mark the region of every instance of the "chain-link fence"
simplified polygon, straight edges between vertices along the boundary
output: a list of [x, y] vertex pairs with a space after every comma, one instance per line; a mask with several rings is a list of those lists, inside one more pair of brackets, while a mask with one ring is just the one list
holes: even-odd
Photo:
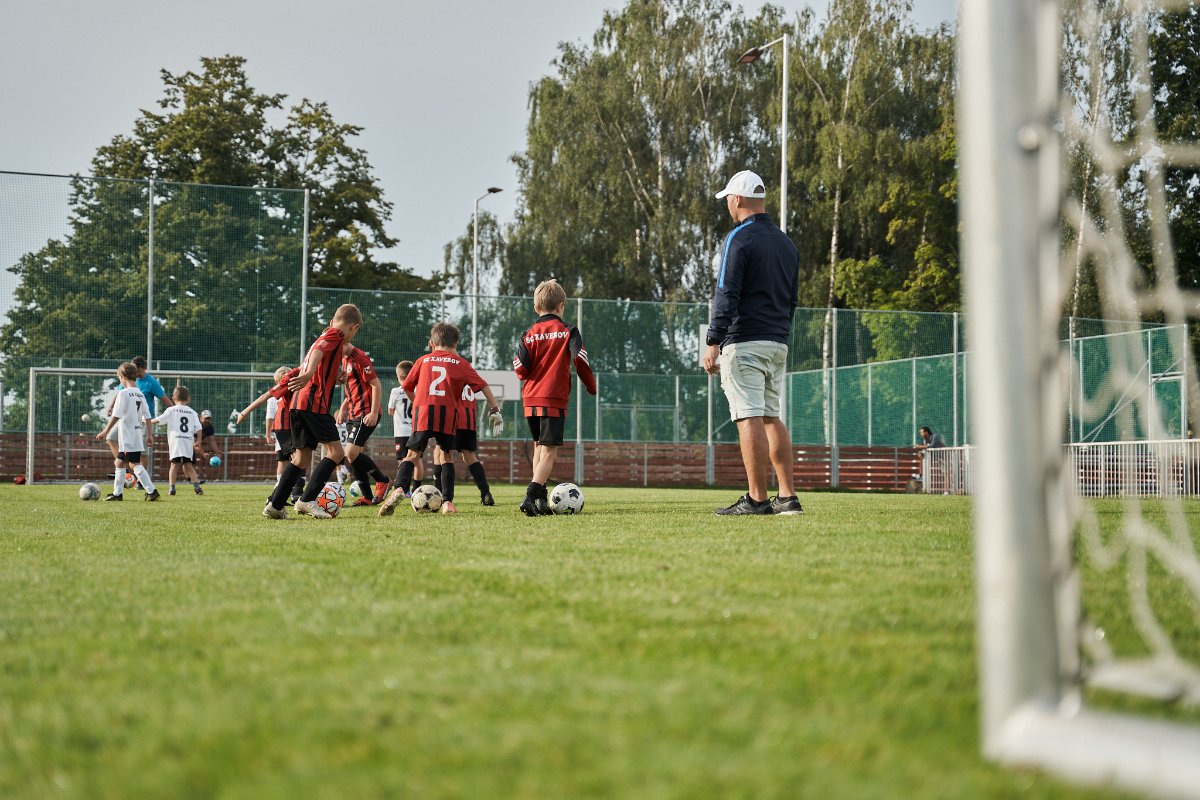
[[[271, 371], [277, 366], [294, 364], [340, 303], [357, 303], [366, 321], [355, 342], [373, 356], [387, 392], [396, 385], [394, 365], [424, 353], [431, 324], [446, 319], [462, 330], [462, 352], [480, 369], [509, 370], [519, 336], [536, 318], [530, 298], [311, 288], [304, 277], [305, 192], [42, 176], [0, 172], [0, 301], [4, 315], [0, 431], [23, 431], [27, 423], [27, 379], [29, 366], [111, 368], [137, 354], [150, 355], [152, 371]], [[790, 376], [784, 387], [785, 416], [796, 444], [903, 447], [917, 443], [917, 427], [928, 424], [951, 445], [971, 442], [971, 423], [966, 410], [965, 326], [961, 315], [910, 312], [798, 309], [789, 346]], [[600, 388], [598, 397], [573, 392], [567, 434], [578, 441], [708, 443], [737, 441], [719, 381], [702, 372], [698, 354], [710, 311], [705, 303], [661, 303], [574, 298], [564, 316], [580, 326]], [[1184, 435], [1182, 339], [1160, 327], [1071, 319], [1063, 322], [1063, 339], [1077, 356], [1072, 392], [1080, 412], [1067, 426], [1071, 441], [1099, 441], [1119, 437], [1115, 413], [1128, 398], [1102, 395], [1113, 336], [1145, 347], [1145, 387], [1161, 398], [1176, 434]], [[81, 431], [81, 416], [100, 407], [112, 381], [64, 377], [39, 383], [35, 425], [40, 432]], [[264, 388], [243, 380], [191, 386], [193, 407], [213, 409], [219, 422]], [[524, 428], [517, 398], [504, 401], [509, 437], [522, 438]], [[385, 418], [378, 435], [391, 435], [391, 421]]]

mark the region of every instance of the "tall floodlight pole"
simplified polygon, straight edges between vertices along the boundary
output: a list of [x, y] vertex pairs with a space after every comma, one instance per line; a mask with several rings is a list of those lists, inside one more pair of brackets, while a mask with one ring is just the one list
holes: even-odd
[[782, 36], [763, 45], [749, 49], [739, 57], [737, 64], [749, 64], [758, 60], [767, 49], [777, 44], [782, 45], [782, 72], [781, 142], [780, 203], [779, 228], [786, 233], [787, 226], [787, 193], [788, 179], [787, 162], [788, 140], [788, 111], [789, 57], [788, 34], [784, 32]]
[[483, 195], [476, 199], [474, 203], [473, 226], [473, 288], [471, 342], [471, 362], [477, 365], [479, 357], [477, 331], [479, 290], [478, 235], [479, 203], [488, 196], [503, 191], [498, 187], [489, 187]]

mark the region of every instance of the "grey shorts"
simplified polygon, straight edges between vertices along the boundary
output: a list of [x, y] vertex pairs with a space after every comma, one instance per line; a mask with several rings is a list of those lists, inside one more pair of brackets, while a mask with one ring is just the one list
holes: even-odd
[[781, 391], [786, 372], [788, 348], [786, 344], [768, 341], [748, 341], [728, 344], [722, 348], [719, 358], [721, 384], [729, 404], [731, 417], [733, 421], [754, 417], [781, 417]]

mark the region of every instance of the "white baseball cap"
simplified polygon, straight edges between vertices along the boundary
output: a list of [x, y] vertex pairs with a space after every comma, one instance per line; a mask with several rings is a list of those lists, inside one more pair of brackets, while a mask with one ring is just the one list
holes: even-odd
[[213, 416], [211, 410], [203, 410], [200, 416], [202, 418], [210, 418]]
[[755, 173], [749, 170], [743, 170], [732, 176], [725, 188], [716, 194], [716, 198], [720, 199], [728, 195], [733, 195], [751, 198], [764, 198], [766, 193], [764, 181]]

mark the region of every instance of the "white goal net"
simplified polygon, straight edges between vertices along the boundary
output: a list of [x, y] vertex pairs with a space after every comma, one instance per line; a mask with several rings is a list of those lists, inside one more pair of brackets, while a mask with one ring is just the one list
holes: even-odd
[[1164, 129], [1159, 109], [1171, 103], [1172, 80], [1195, 81], [1165, 63], [1172, 41], [1195, 51], [1196, 7], [1192, 2], [1149, 3], [1138, 0], [964, 0], [961, 21], [960, 131], [963, 258], [972, 375], [971, 412], [976, 420], [975, 493], [983, 738], [986, 755], [1006, 763], [1042, 767], [1077, 780], [1169, 796], [1200, 795], [1200, 569], [1195, 528], [1196, 501], [1177, 497], [1088, 499], [1063, 448], [1069, 412], [1091, 422], [1144, 376], [1148, 362], [1186, 398], [1184, 410], [1161, 402], [1166, 394], [1146, 390], [1114, 419], [1119, 438], [1164, 439], [1181, 414], [1194, 429], [1200, 399], [1189, 337], [1174, 337], [1163, 353], [1112, 348], [1104, 384], [1097, 396], [1082, 398], [1071, 385], [1073, 351], [1059, 346], [1058, 319], [1091, 290], [1108, 319], [1188, 324], [1198, 315], [1200, 296], [1179, 273], [1185, 258], [1194, 268], [1198, 253], [1179, 251], [1171, 232], [1188, 199], [1200, 190], [1200, 150], [1193, 122]]

